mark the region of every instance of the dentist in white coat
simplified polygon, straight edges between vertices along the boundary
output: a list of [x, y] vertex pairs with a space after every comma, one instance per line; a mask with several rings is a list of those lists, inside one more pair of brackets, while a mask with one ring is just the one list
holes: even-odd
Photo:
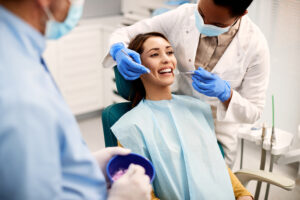
[[[203, 100], [210, 104], [213, 112], [215, 123], [215, 129], [218, 140], [224, 147], [226, 163], [232, 168], [236, 157], [238, 140], [237, 135], [240, 124], [245, 123], [253, 123], [259, 119], [263, 112], [265, 101], [265, 94], [268, 86], [270, 66], [268, 45], [265, 38], [259, 29], [250, 19], [247, 15], [247, 9], [253, 0], [234, 0], [230, 1], [216, 0], [199, 0], [197, 4], [184, 4], [176, 9], [155, 17], [143, 20], [131, 26], [118, 29], [111, 35], [110, 42], [111, 49], [103, 61], [104, 67], [112, 67], [117, 65], [118, 69], [126, 80], [136, 80], [141, 74], [149, 72], [141, 65], [139, 54], [126, 48], [131, 39], [140, 33], [155, 31], [163, 33], [170, 41], [174, 49], [178, 62], [178, 70], [182, 72], [189, 71], [194, 71], [194, 75], [190, 76], [181, 74], [177, 77], [177, 83], [173, 90], [178, 93], [193, 96]], [[131, 58], [125, 55], [124, 50]]]

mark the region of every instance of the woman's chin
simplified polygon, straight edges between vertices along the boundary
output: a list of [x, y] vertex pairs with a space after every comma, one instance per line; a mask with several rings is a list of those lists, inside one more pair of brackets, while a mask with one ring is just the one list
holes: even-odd
[[171, 86], [174, 82], [174, 78], [167, 80], [163, 80], [161, 83], [161, 85], [167, 87], [167, 86]]

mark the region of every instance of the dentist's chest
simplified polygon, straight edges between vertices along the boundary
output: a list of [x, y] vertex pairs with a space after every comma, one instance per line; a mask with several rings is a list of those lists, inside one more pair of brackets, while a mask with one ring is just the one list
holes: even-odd
[[[241, 84], [245, 75], [247, 68], [245, 64], [246, 56], [240, 49], [237, 38], [234, 38], [229, 45], [225, 51], [220, 57], [216, 64], [212, 69], [211, 72], [217, 75], [224, 80], [228, 81], [233, 89], [238, 88]], [[194, 29], [186, 27], [179, 31], [177, 35], [176, 42], [174, 42], [174, 49], [177, 60], [177, 67], [179, 71], [190, 71], [195, 70], [195, 65], [197, 54], [198, 47], [199, 43], [200, 34]]]

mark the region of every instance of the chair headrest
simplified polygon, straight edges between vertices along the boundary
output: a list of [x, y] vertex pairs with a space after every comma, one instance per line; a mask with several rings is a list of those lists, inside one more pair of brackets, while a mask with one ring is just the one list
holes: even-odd
[[129, 81], [124, 78], [120, 73], [116, 65], [114, 68], [115, 78], [117, 90], [120, 96], [127, 100], [129, 100], [130, 96], [133, 96], [135, 92], [134, 91], [132, 83], [132, 81]]

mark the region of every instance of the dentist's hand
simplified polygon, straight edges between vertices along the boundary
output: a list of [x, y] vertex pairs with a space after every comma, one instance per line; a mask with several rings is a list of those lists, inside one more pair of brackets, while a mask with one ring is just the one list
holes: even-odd
[[217, 97], [218, 98], [223, 102], [227, 101], [231, 96], [231, 88], [228, 82], [224, 80], [223, 80], [218, 76], [207, 71], [200, 67], [199, 66], [198, 70], [195, 70], [193, 75], [192, 78], [193, 82], [192, 84], [195, 90], [207, 96], [213, 97]]
[[99, 166], [106, 178], [108, 180], [106, 172], [106, 166], [108, 162], [113, 156], [118, 155], [127, 155], [132, 151], [129, 149], [118, 147], [109, 147], [100, 150], [96, 152], [93, 152], [93, 155], [97, 161]]
[[117, 63], [117, 66], [119, 71], [126, 80], [135, 80], [139, 78], [142, 74], [151, 72], [150, 71], [150, 70], [143, 66], [141, 63], [140, 55], [136, 52], [125, 47], [123, 43], [117, 43], [113, 45], [112, 44], [110, 51], [110, 53], [113, 58]]
[[131, 164], [128, 169], [128, 170], [125, 174], [112, 184], [112, 186], [108, 194], [108, 200], [150, 200], [151, 196], [151, 192], [152, 188], [150, 184], [150, 178], [146, 175], [145, 174], [145, 169], [139, 165], [135, 165]]

